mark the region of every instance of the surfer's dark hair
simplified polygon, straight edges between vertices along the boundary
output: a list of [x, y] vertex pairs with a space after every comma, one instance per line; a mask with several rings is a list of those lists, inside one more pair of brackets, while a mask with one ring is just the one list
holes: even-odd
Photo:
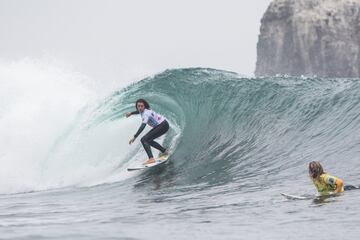
[[320, 175], [324, 173], [324, 172], [323, 168], [319, 162], [313, 161], [309, 163], [309, 172], [310, 176], [314, 179], [319, 177]]
[[143, 103], [145, 107], [145, 109], [150, 109], [150, 105], [149, 104], [146, 100], [142, 99], [138, 99], [135, 104], [136, 111], [137, 109], [137, 104], [139, 103]]

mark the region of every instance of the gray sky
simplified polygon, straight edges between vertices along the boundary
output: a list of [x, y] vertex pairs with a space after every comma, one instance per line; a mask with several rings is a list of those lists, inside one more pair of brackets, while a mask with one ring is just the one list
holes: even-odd
[[191, 67], [207, 67], [233, 71], [243, 74], [251, 75], [254, 71], [256, 59], [256, 45], [259, 32], [261, 18], [271, 0], [242, 1], [238, 0], [118, 0], [60, 0], [56, 1], [24, 0], [0, 0], [0, 60], [14, 60], [26, 57], [50, 59], [61, 62], [93, 78], [121, 81], [125, 83], [148, 74], [152, 74], [168, 68]]

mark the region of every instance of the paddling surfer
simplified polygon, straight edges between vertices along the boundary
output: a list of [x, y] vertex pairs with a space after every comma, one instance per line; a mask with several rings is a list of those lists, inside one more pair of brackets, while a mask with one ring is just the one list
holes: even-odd
[[324, 172], [322, 165], [319, 162], [313, 161], [309, 163], [309, 174], [315, 186], [320, 194], [321, 195], [328, 195], [334, 193], [340, 193], [346, 190], [358, 189], [358, 187], [351, 185], [346, 185], [344, 186], [343, 180], [334, 176], [329, 175], [328, 173]]

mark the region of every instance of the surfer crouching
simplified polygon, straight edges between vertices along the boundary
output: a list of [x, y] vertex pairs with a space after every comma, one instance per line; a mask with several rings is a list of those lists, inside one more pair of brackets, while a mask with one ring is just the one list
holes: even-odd
[[141, 114], [142, 119], [142, 123], [138, 130], [132, 139], [130, 139], [129, 144], [132, 144], [135, 140], [141, 133], [144, 129], [147, 124], [153, 128], [145, 135], [141, 138], [141, 142], [148, 156], [148, 160], [143, 164], [149, 164], [155, 162], [150, 146], [155, 148], [160, 151], [159, 157], [165, 156], [169, 154], [167, 149], [166, 149], [158, 143], [153, 140], [163, 135], [167, 132], [169, 128], [169, 124], [167, 120], [162, 115], [158, 114], [151, 109], [149, 103], [143, 99], [138, 99], [135, 105], [136, 111], [127, 113], [125, 117], [129, 117], [134, 114]]

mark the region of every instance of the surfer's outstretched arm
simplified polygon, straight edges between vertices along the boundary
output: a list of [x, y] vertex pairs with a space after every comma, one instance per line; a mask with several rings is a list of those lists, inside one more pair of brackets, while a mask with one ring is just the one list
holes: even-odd
[[146, 125], [145, 123], [142, 123], [138, 130], [134, 136], [129, 142], [129, 144], [132, 144], [135, 140], [141, 133], [144, 129]]
[[137, 138], [141, 133], [144, 129], [146, 125], [145, 123], [142, 123], [138, 130], [134, 136], [134, 138]]
[[130, 117], [130, 116], [135, 114], [139, 114], [139, 111], [132, 111], [134, 112], [130, 112], [126, 113], [126, 117]]
[[140, 134], [144, 129], [146, 126], [145, 122], [144, 124], [143, 122], [140, 126], [138, 131], [137, 131], [132, 139], [130, 139], [129, 144], [132, 144], [135, 140]]

